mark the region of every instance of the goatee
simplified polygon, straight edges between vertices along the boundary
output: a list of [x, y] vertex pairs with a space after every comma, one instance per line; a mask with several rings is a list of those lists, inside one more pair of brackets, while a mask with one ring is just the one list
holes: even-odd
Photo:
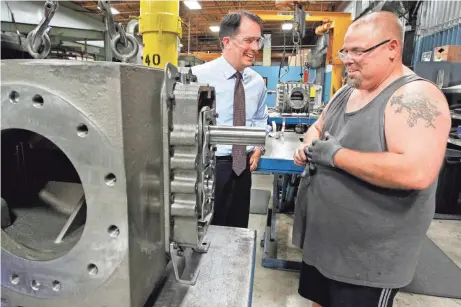
[[348, 77], [346, 81], [347, 84], [354, 88], [358, 88], [360, 86], [361, 82], [361, 80], [359, 79], [355, 79]]

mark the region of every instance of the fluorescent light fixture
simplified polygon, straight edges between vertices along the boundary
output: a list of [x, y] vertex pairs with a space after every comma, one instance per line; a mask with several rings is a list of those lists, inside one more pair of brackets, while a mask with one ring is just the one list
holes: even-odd
[[286, 23], [282, 24], [282, 30], [287, 30], [285, 31], [290, 30], [293, 28], [293, 24], [291, 23]]
[[191, 10], [197, 10], [201, 9], [201, 6], [198, 1], [194, 0], [192, 0], [186, 1], [188, 0], [184, 1], [184, 4]]
[[[120, 14], [120, 12], [116, 9], [112, 7], [111, 8], [111, 13], [114, 15]], [[102, 9], [98, 6], [97, 8], [100, 10]]]
[[210, 26], [209, 29], [213, 32], [219, 32], [220, 28], [219, 26]]

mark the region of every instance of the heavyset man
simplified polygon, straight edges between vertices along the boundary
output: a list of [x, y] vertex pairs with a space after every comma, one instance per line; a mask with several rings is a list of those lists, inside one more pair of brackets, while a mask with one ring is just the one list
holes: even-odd
[[328, 307], [392, 306], [397, 291], [412, 281], [423, 240], [432, 220], [435, 208], [436, 179], [444, 157], [451, 121], [447, 102], [442, 92], [431, 83], [419, 77], [402, 64], [403, 28], [397, 17], [388, 11], [368, 14], [354, 22], [347, 31], [340, 56], [347, 70], [348, 84], [337, 92], [316, 123], [308, 129], [303, 143], [294, 154], [295, 164], [304, 165], [306, 160], [316, 166], [316, 171], [301, 181], [296, 210], [306, 211], [305, 220], [295, 225], [293, 236], [301, 239], [304, 248], [299, 293], [320, 306]]

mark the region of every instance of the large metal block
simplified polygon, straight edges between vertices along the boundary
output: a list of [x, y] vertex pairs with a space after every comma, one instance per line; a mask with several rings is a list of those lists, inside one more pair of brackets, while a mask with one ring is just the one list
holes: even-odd
[[2, 178], [2, 194], [12, 215], [12, 225], [3, 229], [1, 234], [2, 254], [2, 306], [46, 307], [101, 306], [142, 306], [164, 272], [166, 261], [164, 231], [169, 222], [164, 221], [163, 191], [160, 181], [163, 175], [161, 90], [164, 72], [151, 68], [117, 63], [40, 60], [13, 60], [1, 62]]

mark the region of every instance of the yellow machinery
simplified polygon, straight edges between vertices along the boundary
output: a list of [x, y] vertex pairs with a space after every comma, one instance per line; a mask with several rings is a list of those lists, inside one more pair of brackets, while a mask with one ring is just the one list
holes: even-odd
[[163, 1], [153, 0], [142, 0], [140, 3], [140, 11], [139, 32], [142, 36], [144, 45], [143, 54], [143, 65], [164, 69], [167, 62], [171, 63], [176, 66], [178, 65], [178, 38], [182, 36], [181, 21], [179, 15], [179, 0], [167, 0]]
[[[338, 56], [338, 52], [342, 47], [345, 34], [349, 26], [352, 22], [351, 13], [333, 12], [324, 12], [306, 11], [306, 21], [318, 21], [325, 23], [316, 29], [316, 35], [322, 35], [327, 32], [330, 31], [329, 43], [327, 53], [326, 64], [332, 65], [332, 84], [330, 92], [330, 98], [342, 85], [342, 78], [344, 74], [344, 66]], [[293, 11], [252, 11], [265, 21], [291, 21], [293, 18]]]

